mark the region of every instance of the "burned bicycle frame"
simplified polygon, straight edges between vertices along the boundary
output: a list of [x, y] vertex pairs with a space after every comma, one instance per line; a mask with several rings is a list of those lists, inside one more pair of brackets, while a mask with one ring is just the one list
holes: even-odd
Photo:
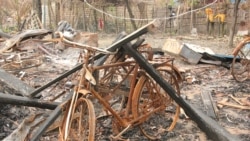
[[[90, 113], [94, 113], [93, 105], [88, 99], [94, 98], [98, 99], [99, 103], [112, 115], [117, 122], [117, 135], [112, 138], [117, 139], [127, 130], [131, 127], [138, 125], [142, 123], [147, 120], [149, 116], [153, 113], [164, 110], [168, 104], [172, 102], [171, 98], [166, 94], [164, 96], [159, 94], [158, 101], [160, 100], [163, 102], [160, 104], [158, 103], [158, 107], [149, 107], [150, 108], [154, 108], [153, 110], [142, 115], [138, 115], [138, 99], [140, 98], [137, 93], [134, 92], [137, 84], [139, 82], [140, 77], [147, 75], [145, 71], [141, 70], [138, 64], [134, 61], [125, 61], [129, 59], [127, 59], [124, 53], [125, 51], [121, 48], [118, 52], [113, 55], [109, 55], [104, 64], [98, 66], [94, 66], [93, 62], [89, 62], [91, 54], [95, 52], [87, 50], [84, 57], [83, 69], [81, 71], [80, 78], [78, 79], [79, 83], [75, 88], [74, 94], [65, 115], [66, 115], [63, 121], [65, 121], [61, 128], [62, 131], [61, 136], [63, 136], [60, 140], [67, 140], [69, 133], [70, 135], [71, 126], [74, 120], [74, 110], [77, 106], [78, 100], [86, 102], [90, 111], [87, 113], [91, 115], [90, 119], [95, 119], [94, 115]], [[177, 92], [180, 92], [178, 83], [177, 79], [181, 78], [177, 69], [173, 65], [173, 58], [165, 58], [165, 61], [161, 62], [154, 62], [154, 66], [162, 71], [169, 73], [170, 77], [169, 79], [175, 87]], [[122, 101], [121, 105], [125, 105], [125, 107], [118, 111], [114, 110], [111, 105], [106, 98], [110, 93], [110, 97], [116, 96], [117, 91], [123, 95], [127, 96], [127, 102]], [[88, 135], [88, 140], [94, 140], [94, 128], [95, 124], [93, 120], [90, 120], [89, 124]], [[179, 114], [179, 107], [177, 104], [176, 111], [173, 121], [168, 130], [169, 131], [173, 129], [177, 121]], [[128, 90], [123, 92], [121, 88], [125, 81], [130, 81]], [[148, 51], [143, 51], [143, 49], [138, 49], [149, 57], [148, 59], [152, 59], [151, 56], [152, 52]], [[111, 86], [113, 82], [114, 77], [119, 77], [117, 81], [115, 86]], [[95, 74], [95, 72], [99, 73], [96, 80], [91, 74]], [[147, 137], [151, 139], [156, 139], [148, 135], [144, 133]], [[79, 138], [80, 132], [77, 136], [76, 138]], [[136, 100], [132, 99], [136, 96]], [[99, 76], [102, 72], [102, 77]], [[73, 132], [78, 132], [73, 129]], [[135, 47], [141, 47], [141, 45]], [[155, 94], [160, 92], [154, 92]], [[70, 113], [73, 116], [69, 116]], [[140, 40], [138, 42], [142, 43]], [[167, 101], [162, 101], [164, 99]], [[152, 83], [150, 84], [157, 85]], [[80, 122], [79, 120], [76, 122]]]
[[234, 55], [234, 58], [232, 63], [231, 72], [232, 75], [236, 81], [242, 82], [248, 79], [250, 79], [250, 46], [249, 48], [250, 42], [250, 35], [248, 35], [235, 47], [232, 54]]
[[[143, 70], [147, 72], [147, 74], [161, 86], [177, 104], [181, 106], [191, 119], [195, 121], [199, 127], [201, 129], [205, 132], [208, 137], [214, 140], [222, 140], [229, 141], [240, 140], [239, 138], [231, 134], [221, 126], [215, 121], [207, 116], [199, 110], [195, 108], [180, 96], [178, 94], [167, 81], [163, 79], [152, 65], [146, 60], [141, 55], [136, 49], [133, 49], [129, 44], [128, 48], [124, 48], [129, 55], [133, 57]], [[49, 127], [60, 115], [64, 114], [63, 110], [67, 109], [67, 103], [72, 100], [72, 93], [65, 98], [61, 104], [56, 104], [46, 103], [50, 108], [48, 109], [54, 109], [45, 121], [41, 123], [38, 130], [33, 133], [30, 140], [33, 141], [37, 141], [42, 135]], [[154, 26], [153, 21], [132, 33], [108, 47], [107, 51], [115, 52], [116, 48], [124, 45], [135, 39], [140, 36], [148, 32], [151, 32], [151, 30]], [[84, 64], [78, 64], [78, 65], [44, 85], [38, 88], [26, 96], [33, 98], [37, 98], [38, 94], [44, 90], [52, 85], [74, 73], [83, 68]], [[93, 103], [92, 106], [89, 98], [79, 100], [78, 104], [85, 101], [89, 107], [93, 107]], [[96, 60], [104, 56], [104, 54], [98, 54], [90, 59]], [[86, 89], [80, 92], [87, 94], [92, 93]], [[19, 105], [27, 106], [27, 104], [20, 103]], [[93, 110], [89, 115], [93, 117]], [[88, 135], [94, 136], [93, 132]], [[91, 120], [95, 121], [96, 117]], [[95, 140], [93, 138], [89, 140]], [[11, 100], [14, 101], [13, 97]], [[59, 39], [54, 39], [57, 41]], [[38, 102], [40, 103], [40, 99]], [[60, 132], [61, 134], [61, 129]]]

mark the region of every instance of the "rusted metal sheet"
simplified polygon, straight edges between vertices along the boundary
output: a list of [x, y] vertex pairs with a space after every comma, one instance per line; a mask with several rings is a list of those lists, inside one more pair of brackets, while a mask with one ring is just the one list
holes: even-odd
[[186, 45], [184, 44], [180, 52], [180, 55], [186, 59], [189, 63], [193, 64], [197, 64], [200, 60], [202, 57], [202, 55], [196, 52], [191, 49]]

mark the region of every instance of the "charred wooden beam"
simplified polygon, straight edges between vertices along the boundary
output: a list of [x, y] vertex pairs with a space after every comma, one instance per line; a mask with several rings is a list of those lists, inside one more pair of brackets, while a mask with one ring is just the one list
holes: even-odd
[[49, 102], [43, 101], [36, 99], [32, 99], [20, 96], [16, 96], [8, 94], [0, 93], [0, 103], [3, 104], [7, 104], [18, 105], [34, 107], [46, 109], [50, 109], [52, 110], [56, 108], [59, 104], [60, 103], [54, 102]]
[[128, 35], [121, 40], [120, 40], [117, 42], [116, 42], [109, 47], [109, 48], [113, 46], [122, 46], [137, 38], [138, 38], [142, 35], [148, 32], [152, 32], [150, 31], [154, 30], [155, 24], [154, 25], [155, 21], [153, 21], [148, 24], [144, 26], [132, 33]]
[[[120, 47], [122, 46], [116, 45], [112, 45], [122, 39], [123, 38], [127, 35], [126, 32], [121, 32], [114, 41], [113, 43], [108, 49], [107, 47], [107, 50], [113, 52], [115, 51]], [[105, 59], [108, 55], [100, 54], [97, 55], [92, 58], [95, 60], [97, 60], [99, 59], [102, 60], [100, 62], [104, 61]], [[103, 64], [101, 63], [97, 63], [97, 65], [99, 64]], [[99, 58], [103, 58], [101, 59]]]

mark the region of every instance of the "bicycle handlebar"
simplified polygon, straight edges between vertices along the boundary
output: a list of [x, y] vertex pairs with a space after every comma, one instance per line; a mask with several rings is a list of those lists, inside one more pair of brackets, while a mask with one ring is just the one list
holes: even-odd
[[99, 52], [103, 54], [114, 54], [117, 52], [112, 52], [105, 49], [97, 48], [99, 47], [90, 46], [88, 45], [75, 42], [69, 40], [64, 37], [62, 32], [55, 32], [55, 34], [59, 35], [62, 41], [68, 44], [74, 45], [80, 47], [78, 48], [85, 49], [91, 51], [95, 51]]

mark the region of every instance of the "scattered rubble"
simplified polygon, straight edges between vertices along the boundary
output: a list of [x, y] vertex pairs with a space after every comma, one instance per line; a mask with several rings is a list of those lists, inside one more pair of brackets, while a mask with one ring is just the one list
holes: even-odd
[[[10, 36], [0, 32], [0, 37], [4, 37], [0, 47], [0, 84], [0, 105], [1, 111], [0, 120], [1, 130], [0, 139], [9, 140], [22, 140], [29, 139], [34, 140], [39, 137], [43, 140], [58, 140], [58, 132], [52, 129], [58, 129], [60, 122], [56, 122], [57, 117], [62, 114], [61, 108], [65, 105], [63, 102], [68, 100], [72, 86], [75, 85], [73, 73], [80, 69], [82, 65], [77, 64], [82, 48], [73, 48], [76, 46], [89, 46], [98, 47], [98, 35], [95, 33], [84, 33], [76, 31], [69, 26], [64, 20], [59, 26], [58, 31], [67, 31], [64, 35], [72, 42], [63, 43], [56, 38], [52, 38], [52, 32], [47, 30], [28, 30], [22, 33], [16, 35]], [[209, 140], [208, 138], [224, 140], [232, 140], [240, 138], [247, 141], [250, 138], [249, 133], [249, 116], [248, 112], [250, 103], [249, 92], [250, 94], [249, 80], [241, 83], [237, 83], [228, 72], [234, 56], [220, 56], [214, 53], [208, 48], [198, 47], [189, 43], [181, 44], [179, 40], [168, 39], [161, 50], [183, 57], [191, 65], [191, 69], [184, 69], [180, 67], [181, 72], [185, 80], [181, 86], [181, 94], [188, 97], [183, 99], [178, 97], [173, 98], [184, 110], [188, 117], [180, 115], [180, 119], [177, 123], [176, 128], [163, 137], [172, 140]], [[111, 122], [100, 120], [98, 130], [100, 130], [96, 138], [101, 139], [107, 139], [106, 134], [112, 135], [111, 128]], [[145, 69], [163, 85], [168, 85], [158, 79], [151, 66], [136, 58], [137, 54], [132, 54], [133, 50], [128, 50], [133, 57], [145, 67]], [[125, 136], [137, 139], [145, 139], [136, 129], [125, 134]], [[18, 114], [24, 109], [25, 113], [15, 116], [15, 112], [11, 113], [7, 113], [5, 108], [12, 105], [16, 105], [13, 109], [19, 110]], [[233, 126], [237, 124], [241, 125], [237, 129]], [[189, 118], [193, 119], [197, 124], [191, 122]], [[207, 137], [200, 129], [202, 129], [206, 134], [211, 136]], [[182, 61], [177, 59], [177, 66]], [[74, 46], [70, 46], [70, 44], [74, 42]], [[126, 39], [118, 43], [125, 42]], [[202, 52], [198, 51], [200, 49], [204, 50]], [[226, 113], [232, 109], [231, 113]], [[5, 123], [6, 118], [9, 122]], [[105, 115], [104, 117], [99, 119], [105, 119]], [[243, 116], [236, 115], [237, 113]], [[190, 129], [194, 131], [187, 131]], [[35, 109], [30, 107], [36, 107]]]

